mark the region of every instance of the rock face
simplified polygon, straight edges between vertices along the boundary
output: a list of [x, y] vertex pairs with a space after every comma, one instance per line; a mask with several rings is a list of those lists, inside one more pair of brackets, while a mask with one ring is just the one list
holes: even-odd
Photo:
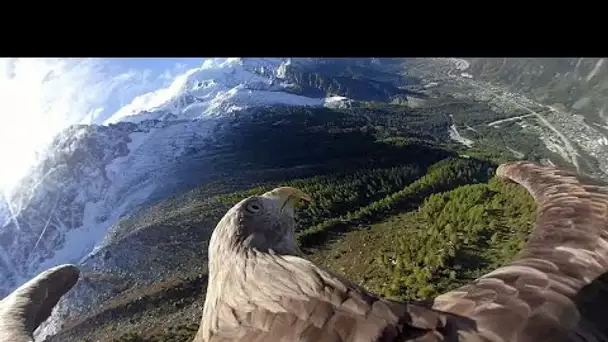
[[[76, 263], [94, 248], [104, 237], [108, 227], [118, 219], [140, 205], [161, 197], [181, 186], [204, 180], [205, 166], [198, 164], [204, 156], [192, 150], [205, 147], [205, 138], [214, 123], [205, 121], [189, 122], [148, 120], [135, 124], [126, 122], [110, 126], [79, 126], [71, 128], [57, 139], [46, 160], [36, 168], [21, 186], [20, 196], [9, 202], [17, 214], [4, 228], [0, 237], [0, 269], [5, 276], [2, 288], [4, 293], [41, 270], [60, 263], [71, 262]], [[189, 168], [188, 178], [171, 176], [185, 172], [184, 168]], [[179, 164], [180, 159], [189, 159], [188, 165]]]

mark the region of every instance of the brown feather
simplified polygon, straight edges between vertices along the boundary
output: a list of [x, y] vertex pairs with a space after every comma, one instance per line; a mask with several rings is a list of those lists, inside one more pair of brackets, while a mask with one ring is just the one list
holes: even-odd
[[52, 310], [63, 295], [75, 285], [80, 275], [79, 269], [75, 265], [65, 264], [48, 269], [22, 285], [0, 301], [0, 341], [28, 342], [33, 340], [32, 334], [36, 328], [51, 315]]

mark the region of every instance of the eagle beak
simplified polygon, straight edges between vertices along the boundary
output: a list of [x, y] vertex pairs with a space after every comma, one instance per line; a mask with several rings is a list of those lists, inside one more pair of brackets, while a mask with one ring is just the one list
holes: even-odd
[[263, 197], [274, 198], [278, 200], [280, 204], [280, 213], [282, 213], [285, 207], [288, 206], [294, 209], [295, 205], [301, 200], [311, 203], [313, 202], [311, 197], [307, 194], [300, 190], [292, 187], [280, 187], [272, 190], [262, 195]]

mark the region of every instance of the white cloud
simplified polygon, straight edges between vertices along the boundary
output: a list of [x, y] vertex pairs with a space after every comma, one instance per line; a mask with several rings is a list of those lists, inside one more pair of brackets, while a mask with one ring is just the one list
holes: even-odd
[[[0, 59], [0, 159], [2, 163], [0, 170], [0, 190], [10, 193], [11, 187], [21, 178], [36, 159], [36, 152], [50, 142], [57, 133], [72, 124], [98, 122], [102, 121], [123, 105], [130, 103], [136, 95], [166, 86], [174, 73], [164, 73], [154, 77], [150, 69], [137, 70], [120, 67], [119, 63], [98, 59]], [[176, 65], [175, 70], [183, 67]]]

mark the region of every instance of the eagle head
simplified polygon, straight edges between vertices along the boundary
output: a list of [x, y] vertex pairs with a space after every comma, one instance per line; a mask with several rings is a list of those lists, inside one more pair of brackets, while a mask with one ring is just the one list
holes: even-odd
[[232, 207], [218, 223], [212, 235], [209, 246], [209, 262], [220, 261], [220, 259], [231, 255], [252, 252], [272, 253], [288, 255], [300, 255], [301, 253], [295, 238], [295, 219], [294, 214], [296, 204], [301, 200], [312, 202], [311, 197], [302, 191], [292, 187], [278, 187], [259, 196], [252, 196], [244, 199]]

